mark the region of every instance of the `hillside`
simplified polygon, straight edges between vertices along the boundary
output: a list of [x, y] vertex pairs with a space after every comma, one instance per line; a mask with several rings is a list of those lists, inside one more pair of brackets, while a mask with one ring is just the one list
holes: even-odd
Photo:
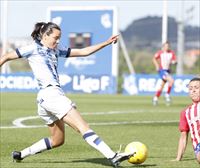
[[[161, 43], [162, 31], [162, 17], [155, 17], [147, 16], [147, 17], [136, 20], [131, 23], [122, 33], [123, 36], [128, 48], [129, 49], [133, 48], [140, 49], [148, 48], [152, 50], [159, 48]], [[195, 27], [187, 25], [185, 27], [185, 45], [186, 49], [197, 48], [199, 48], [200, 44], [200, 27]], [[174, 18], [170, 17], [168, 19], [168, 39], [171, 43], [172, 44], [174, 49], [176, 49], [177, 39], [177, 32], [178, 24], [177, 22]]]

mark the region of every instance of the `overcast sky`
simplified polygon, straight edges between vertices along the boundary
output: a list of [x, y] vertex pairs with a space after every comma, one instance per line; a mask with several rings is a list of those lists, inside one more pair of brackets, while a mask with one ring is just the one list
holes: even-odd
[[[163, 0], [135, 0], [111, 1], [110, 0], [104, 1], [99, 0], [99, 1], [94, 0], [89, 1], [77, 0], [72, 1], [64, 0], [44, 0], [46, 1], [38, 0], [33, 1], [29, 0], [25, 1], [25, 0], [20, 1], [18, 0], [8, 0], [8, 37], [22, 37], [29, 36], [32, 31], [34, 24], [39, 21], [46, 21], [46, 9], [50, 6], [117, 6], [119, 13], [119, 26], [120, 30], [123, 30], [130, 24], [135, 20], [148, 16], [162, 16], [162, 12]], [[180, 19], [182, 6], [183, 8], [184, 18], [190, 18], [187, 23], [191, 25], [200, 26], [200, 0], [168, 0], [168, 15], [176, 19]], [[191, 7], [195, 7], [191, 12], [187, 12]], [[2, 0], [1, 1], [1, 8], [2, 6]]]

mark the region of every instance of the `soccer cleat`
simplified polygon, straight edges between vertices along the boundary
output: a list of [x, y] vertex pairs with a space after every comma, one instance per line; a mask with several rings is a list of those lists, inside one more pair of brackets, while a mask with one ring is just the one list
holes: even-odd
[[127, 160], [132, 156], [136, 153], [135, 152], [130, 154], [128, 153], [116, 153], [114, 157], [108, 160], [111, 162], [111, 163], [113, 167], [118, 168], [119, 165], [122, 161]]
[[169, 94], [166, 94], [165, 97], [165, 101], [167, 106], [171, 105], [171, 99]]
[[158, 105], [158, 98], [156, 97], [154, 97], [152, 101], [153, 105], [156, 106]]
[[21, 152], [15, 151], [13, 151], [12, 154], [13, 162], [16, 161], [14, 162], [19, 162], [24, 159], [22, 158], [21, 157]]

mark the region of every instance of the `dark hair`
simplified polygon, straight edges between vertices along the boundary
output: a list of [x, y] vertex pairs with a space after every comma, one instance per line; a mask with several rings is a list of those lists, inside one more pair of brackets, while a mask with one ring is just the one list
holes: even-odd
[[39, 42], [42, 38], [42, 36], [45, 32], [48, 36], [49, 35], [53, 32], [53, 28], [59, 30], [61, 30], [59, 26], [57, 24], [50, 22], [47, 23], [43, 22], [38, 22], [37, 24], [36, 22], [33, 32], [32, 31], [31, 35], [34, 40], [39, 40]]
[[192, 79], [191, 79], [189, 83], [193, 82], [194, 81], [199, 81], [200, 83], [200, 77], [196, 77]]
[[163, 46], [166, 44], [170, 45], [170, 42], [169, 41], [165, 41], [162, 45]]

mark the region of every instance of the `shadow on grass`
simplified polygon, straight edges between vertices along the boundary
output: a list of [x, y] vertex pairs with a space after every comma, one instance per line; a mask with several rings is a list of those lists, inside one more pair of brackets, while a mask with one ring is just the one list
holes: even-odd
[[[101, 164], [99, 165], [109, 166], [110, 168], [111, 164], [108, 160], [107, 160], [104, 158], [93, 158], [89, 159], [77, 160], [75, 160], [71, 162], [78, 163], [83, 162], [87, 162], [95, 164]], [[156, 164], [147, 164], [135, 165], [133, 164], [129, 166], [119, 166], [119, 168], [122, 167], [120, 168], [127, 167], [125, 168], [131, 167], [138, 168], [136, 167], [141, 168], [143, 168], [157, 166]]]
[[[35, 160], [24, 162], [25, 163], [42, 163], [55, 164], [59, 163], [63, 164], [72, 163], [85, 163], [87, 162], [93, 164], [101, 165], [111, 167], [111, 164], [107, 159], [103, 158], [92, 158], [88, 159], [84, 159], [76, 160], [78, 159], [70, 161], [64, 160], [47, 160], [37, 159], [37, 161]], [[142, 168], [155, 167], [158, 165], [154, 164], [144, 164], [146, 163], [139, 165], [134, 164], [130, 164], [130, 166], [119, 166], [119, 168]]]
[[[195, 158], [187, 157], [188, 156], [184, 157], [181, 161], [181, 162], [188, 161], [197, 160]], [[175, 160], [175, 158], [169, 157], [165, 157], [164, 159], [170, 161]], [[155, 156], [157, 157], [151, 157], [153, 156], [147, 158], [151, 158], [156, 159], [154, 158], [159, 159], [163, 159], [163, 157], [161, 156], [162, 157]]]
[[181, 160], [181, 162], [194, 160], [195, 161], [197, 159], [193, 158], [185, 158]]
[[28, 160], [24, 162], [18, 162], [21, 163], [52, 163], [52, 164], [56, 163], [54, 164], [59, 163], [64, 163], [62, 164], [67, 163], [71, 163], [71, 161], [63, 160], [55, 160], [49, 159], [51, 160], [43, 159], [36, 159], [32, 160]]
[[91, 163], [96, 164], [107, 166], [111, 166], [111, 165], [108, 160], [107, 160], [104, 158], [90, 158], [92, 159], [87, 159], [77, 160], [71, 161], [75, 163], [87, 162]]

